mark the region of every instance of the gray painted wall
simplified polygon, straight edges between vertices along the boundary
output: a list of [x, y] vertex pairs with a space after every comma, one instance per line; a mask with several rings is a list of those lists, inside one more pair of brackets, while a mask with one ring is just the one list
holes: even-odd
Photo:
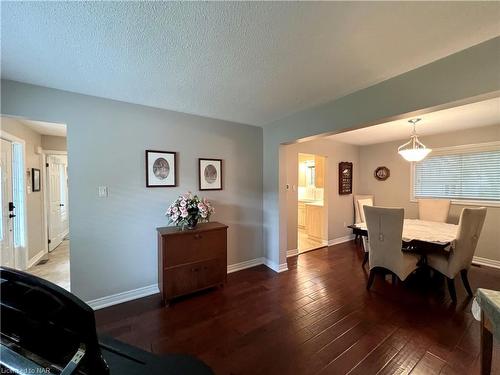
[[500, 36], [488, 41], [378, 84], [317, 107], [303, 111], [275, 122], [264, 128], [264, 204], [264, 242], [266, 257], [275, 263], [286, 263], [287, 225], [287, 206], [285, 190], [286, 178], [286, 159], [282, 144], [315, 135], [333, 133], [383, 122], [404, 115], [408, 116], [426, 112], [440, 106], [447, 106], [474, 97], [491, 95], [500, 91], [500, 76], [497, 71], [500, 64]]
[[[42, 121], [64, 123], [68, 125], [69, 187], [71, 254], [71, 290], [86, 301], [155, 284], [157, 279], [157, 248], [155, 227], [167, 225], [164, 213], [168, 204], [180, 194], [188, 190], [198, 192], [198, 157], [224, 158], [224, 190], [201, 194], [214, 202], [216, 211], [212, 219], [228, 224], [228, 265], [262, 256], [262, 128], [254, 127], [61, 91], [9, 81], [2, 81], [1, 94], [2, 113]], [[145, 188], [145, 166], [144, 153], [146, 149], [178, 151], [179, 188]], [[109, 186], [109, 197], [105, 199], [96, 197], [99, 184]]]
[[[375, 194], [375, 204], [383, 206], [401, 207], [405, 208], [405, 218], [418, 218], [418, 203], [410, 201], [410, 178], [411, 172], [410, 165], [397, 152], [397, 148], [405, 141], [397, 141], [360, 147], [360, 182], [358, 189], [361, 194]], [[500, 125], [496, 125], [428, 136], [419, 138], [425, 145], [433, 149], [444, 147], [496, 141], [500, 141]], [[500, 207], [488, 207], [487, 215], [475, 255], [484, 258], [500, 261], [500, 220]], [[373, 176], [374, 170], [380, 166], [387, 166], [391, 172], [390, 178], [385, 182], [377, 181]], [[466, 206], [452, 204], [450, 211], [449, 222], [457, 224], [461, 211]]]
[[42, 136], [42, 147], [44, 150], [57, 151], [66, 151], [67, 149], [67, 141], [66, 137], [57, 136], [43, 135]]

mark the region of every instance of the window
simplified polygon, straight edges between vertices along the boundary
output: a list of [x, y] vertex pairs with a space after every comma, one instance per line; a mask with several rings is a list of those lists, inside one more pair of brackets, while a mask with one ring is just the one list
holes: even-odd
[[25, 187], [24, 174], [23, 145], [19, 143], [13, 143], [13, 202], [16, 208], [16, 215], [14, 219], [14, 247], [25, 247], [25, 223], [24, 214], [25, 196], [24, 185]]
[[434, 150], [427, 158], [420, 162], [414, 163], [412, 167], [413, 175], [412, 198], [448, 198], [455, 201], [464, 201], [500, 205], [500, 142], [493, 142], [484, 144], [459, 146]]

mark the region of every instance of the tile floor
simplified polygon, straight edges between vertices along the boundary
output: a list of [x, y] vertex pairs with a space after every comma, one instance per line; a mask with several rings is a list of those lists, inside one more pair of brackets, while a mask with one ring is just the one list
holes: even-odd
[[307, 251], [323, 247], [324, 246], [321, 242], [310, 239], [304, 231], [300, 230], [298, 232], [298, 251], [301, 252]]
[[38, 263], [26, 271], [29, 273], [41, 277], [54, 283], [69, 291], [70, 289], [70, 276], [69, 253], [70, 244], [69, 240], [64, 240], [58, 247], [48, 254], [48, 262], [42, 264]]

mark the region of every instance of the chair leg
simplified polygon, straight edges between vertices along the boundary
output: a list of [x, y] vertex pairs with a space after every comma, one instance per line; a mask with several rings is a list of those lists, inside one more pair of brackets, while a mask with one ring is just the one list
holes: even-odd
[[373, 269], [370, 270], [369, 278], [367, 284], [367, 290], [371, 290], [370, 289], [373, 283], [375, 275], [375, 270]]
[[467, 292], [470, 297], [473, 297], [473, 293], [468, 280], [468, 274], [467, 276], [468, 271], [465, 269], [460, 271], [462, 281]]
[[369, 258], [368, 253], [369, 252], [365, 252], [364, 254], [363, 263], [362, 261], [362, 266], [363, 266], [367, 263]]
[[456, 303], [457, 299], [455, 286], [454, 279], [447, 278], [447, 283], [450, 296], [453, 302]]

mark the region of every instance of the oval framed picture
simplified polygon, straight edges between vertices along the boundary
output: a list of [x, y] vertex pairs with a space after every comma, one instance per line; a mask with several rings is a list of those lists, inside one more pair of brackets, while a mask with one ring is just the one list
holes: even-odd
[[209, 159], [199, 158], [199, 190], [222, 190], [222, 159]]
[[390, 171], [387, 167], [383, 166], [379, 167], [375, 170], [374, 175], [375, 178], [380, 181], [384, 181], [388, 179], [390, 176]]

